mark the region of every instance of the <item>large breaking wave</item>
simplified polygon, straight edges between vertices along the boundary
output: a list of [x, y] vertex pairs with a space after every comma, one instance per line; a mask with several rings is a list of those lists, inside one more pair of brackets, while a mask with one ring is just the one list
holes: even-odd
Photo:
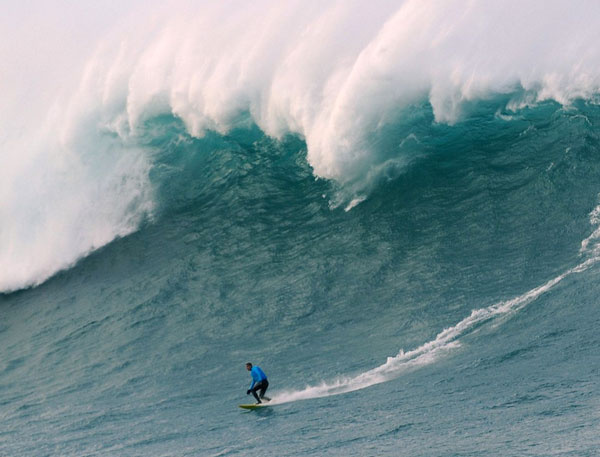
[[[86, 30], [92, 13], [75, 11], [70, 20], [75, 31], [69, 38], [49, 26], [39, 38], [28, 37], [23, 46], [3, 47], [1, 58], [11, 70], [0, 80], [3, 92], [11, 94], [0, 115], [3, 166], [0, 170], [0, 291], [10, 291], [40, 283], [91, 251], [133, 231], [154, 212], [155, 198], [150, 175], [153, 165], [151, 139], [155, 134], [148, 121], [165, 114], [181, 120], [189, 136], [201, 138], [208, 130], [226, 135], [231, 129], [255, 125], [274, 139], [293, 133], [306, 141], [307, 158], [316, 176], [334, 180], [348, 190], [349, 200], [360, 201], [373, 179], [390, 167], [401, 168], [410, 152], [415, 126], [426, 136], [431, 122], [458, 125], [476, 106], [492, 101], [485, 109], [500, 113], [500, 119], [510, 123], [512, 113], [550, 99], [566, 106], [578, 98], [595, 102], [600, 86], [600, 49], [595, 45], [600, 37], [600, 4], [588, 2], [504, 2], [498, 5], [480, 1], [395, 1], [263, 2], [170, 2], [166, 5], [129, 3], [122, 17], [102, 16], [105, 26]], [[31, 61], [43, 41], [43, 48], [56, 51], [56, 57]], [[47, 22], [60, 24], [59, 13], [48, 12]], [[14, 28], [6, 29], [17, 38], [27, 33]]]

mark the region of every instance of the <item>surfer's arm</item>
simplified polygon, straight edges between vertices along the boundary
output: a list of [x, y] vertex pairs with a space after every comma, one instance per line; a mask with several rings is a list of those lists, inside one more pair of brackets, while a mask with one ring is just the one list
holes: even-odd
[[251, 390], [254, 386], [256, 382], [257, 382], [259, 377], [258, 375], [255, 367], [254, 366], [250, 373], [252, 378], [252, 382], [249, 389]]

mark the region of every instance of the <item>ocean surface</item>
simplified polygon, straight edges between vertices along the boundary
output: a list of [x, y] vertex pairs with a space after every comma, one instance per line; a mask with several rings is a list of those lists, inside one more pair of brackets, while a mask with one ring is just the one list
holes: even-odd
[[[0, 456], [597, 456], [600, 452], [600, 31], [600, 5], [592, 2], [437, 2], [433, 1], [255, 2], [98, 2], [95, 8], [59, 0], [10, 4], [2, 24], [0, 56], [8, 69], [0, 78], [3, 100], [0, 119]], [[244, 363], [257, 364], [269, 375], [271, 406], [253, 412], [239, 409], [251, 381]]]

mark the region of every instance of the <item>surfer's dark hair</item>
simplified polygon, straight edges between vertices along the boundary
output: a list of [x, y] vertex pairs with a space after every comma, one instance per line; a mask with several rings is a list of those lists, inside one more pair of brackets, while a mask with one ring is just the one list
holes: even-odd
[[252, 363], [248, 362], [247, 361], [246, 366], [253, 366]]

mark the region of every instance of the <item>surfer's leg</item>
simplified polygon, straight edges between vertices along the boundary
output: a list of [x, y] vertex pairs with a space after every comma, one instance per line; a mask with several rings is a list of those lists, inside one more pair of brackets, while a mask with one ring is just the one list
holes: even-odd
[[255, 386], [251, 391], [257, 402], [257, 403], [261, 403], [261, 401], [257, 393], [257, 391], [259, 388], [258, 384], [257, 386], [256, 384]]
[[268, 381], [263, 381], [261, 382], [260, 391], [260, 397], [261, 399], [265, 399], [266, 401], [270, 401], [270, 398], [265, 396], [266, 391], [269, 385]]

